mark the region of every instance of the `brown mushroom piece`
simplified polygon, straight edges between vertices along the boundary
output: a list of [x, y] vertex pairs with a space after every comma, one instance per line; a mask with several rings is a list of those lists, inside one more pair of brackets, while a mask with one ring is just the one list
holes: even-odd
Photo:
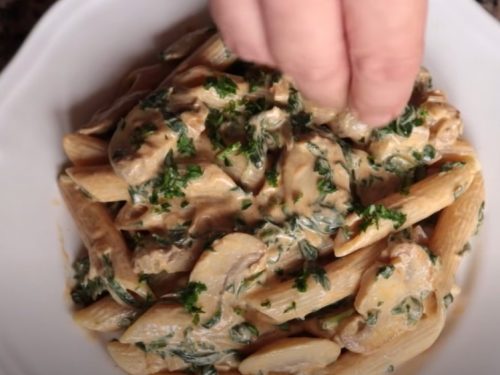
[[384, 344], [406, 332], [415, 328], [415, 324], [425, 315], [426, 298], [433, 298], [433, 282], [437, 261], [428, 250], [421, 246], [410, 242], [401, 242], [392, 244], [387, 250], [388, 256], [387, 262], [378, 262], [366, 270], [362, 277], [360, 288], [356, 296], [354, 306], [358, 314], [350, 318], [342, 325], [340, 333], [336, 337], [337, 342], [352, 352], [366, 354], [374, 352]]
[[275, 373], [302, 374], [325, 367], [337, 360], [341, 350], [340, 346], [330, 340], [317, 338], [299, 337], [293, 337], [274, 341], [243, 360], [238, 369], [242, 375], [253, 375]]

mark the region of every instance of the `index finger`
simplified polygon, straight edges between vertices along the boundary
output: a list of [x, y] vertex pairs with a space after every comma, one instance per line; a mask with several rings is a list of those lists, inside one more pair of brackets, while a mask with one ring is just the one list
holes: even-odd
[[410, 97], [414, 81], [419, 70], [423, 53], [424, 34], [427, 6], [427, 0], [343, 0], [346, 33], [348, 40], [352, 76], [349, 101], [361, 120], [372, 125], [383, 125], [399, 115]]

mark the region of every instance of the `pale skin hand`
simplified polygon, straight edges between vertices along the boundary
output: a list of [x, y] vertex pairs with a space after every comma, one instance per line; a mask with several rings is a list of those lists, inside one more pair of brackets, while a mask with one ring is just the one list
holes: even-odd
[[305, 96], [321, 105], [340, 109], [349, 106], [364, 123], [377, 126], [383, 125], [400, 114], [411, 94], [414, 80], [420, 67], [423, 51], [425, 22], [427, 10], [427, 0], [210, 0], [211, 12], [228, 46], [243, 59], [266, 65], [277, 67], [292, 77]]

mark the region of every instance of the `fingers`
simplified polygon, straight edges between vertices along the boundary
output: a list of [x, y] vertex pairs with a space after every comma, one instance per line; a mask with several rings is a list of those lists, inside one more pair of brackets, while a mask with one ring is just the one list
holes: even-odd
[[344, 41], [342, 25], [342, 12], [340, 0], [259, 0], [265, 25], [267, 41], [273, 58], [279, 67], [286, 73], [293, 77], [298, 87], [306, 97], [322, 105], [341, 109], [346, 103], [349, 78], [349, 65]]
[[274, 65], [270, 54], [265, 35], [261, 12], [257, 0], [210, 0], [210, 9], [213, 17], [218, 26], [220, 31], [227, 46], [235, 53], [243, 59], [266, 65]]
[[351, 106], [358, 114], [361, 120], [371, 125], [384, 125], [399, 114], [409, 99], [415, 78], [418, 72], [423, 53], [424, 33], [427, 4], [426, 0], [343, 0], [345, 28], [349, 46], [352, 78], [349, 98]]

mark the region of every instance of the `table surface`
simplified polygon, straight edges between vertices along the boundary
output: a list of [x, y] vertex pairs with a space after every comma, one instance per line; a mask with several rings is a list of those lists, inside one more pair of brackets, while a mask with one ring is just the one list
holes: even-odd
[[[17, 50], [33, 26], [41, 16], [56, 0], [0, 0], [0, 70], [6, 65], [12, 56]], [[489, 11], [500, 20], [500, 6], [498, 0], [475, 0], [481, 3]]]

